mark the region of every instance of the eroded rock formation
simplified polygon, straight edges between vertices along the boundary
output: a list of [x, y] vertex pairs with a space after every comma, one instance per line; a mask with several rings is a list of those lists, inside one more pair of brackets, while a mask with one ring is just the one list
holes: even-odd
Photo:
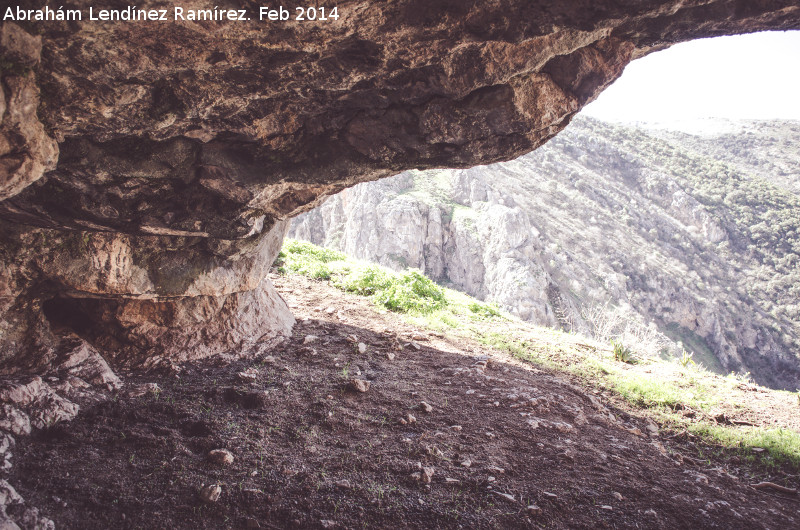
[[[65, 336], [76, 333], [97, 345], [120, 364], [136, 364], [154, 356], [192, 358], [263, 342], [287, 332], [293, 320], [286, 306], [263, 277], [284, 236], [287, 219], [316, 205], [320, 199], [353, 184], [392, 175], [409, 168], [462, 167], [511, 158], [536, 148], [561, 130], [578, 110], [617, 77], [628, 62], [646, 53], [691, 38], [770, 29], [800, 29], [800, 9], [794, 0], [681, 0], [618, 2], [398, 0], [393, 2], [339, 1], [336, 22], [259, 22], [255, 3], [234, 1], [248, 9], [249, 22], [102, 22], [85, 20], [91, 1], [75, 0], [71, 5], [84, 11], [83, 21], [2, 23], [0, 121], [0, 364], [5, 371], [46, 366], [56, 358]], [[211, 1], [185, 1], [185, 8], [213, 8]], [[162, 2], [148, 1], [138, 7], [163, 7]], [[21, 8], [42, 6], [23, 0]]]

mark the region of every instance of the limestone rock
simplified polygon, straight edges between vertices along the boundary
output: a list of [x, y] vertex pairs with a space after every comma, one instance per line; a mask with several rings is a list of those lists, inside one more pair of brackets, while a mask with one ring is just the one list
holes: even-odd
[[[264, 278], [280, 247], [288, 218], [313, 208], [324, 198], [347, 187], [414, 168], [461, 167], [510, 159], [540, 146], [566, 126], [577, 111], [614, 80], [631, 60], [680, 40], [730, 33], [798, 28], [799, 9], [795, 0], [775, 0], [742, 8], [730, 0], [667, 0], [639, 3], [598, 1], [590, 9], [567, 2], [508, 0], [475, 3], [407, 0], [378, 3], [344, 0], [336, 3], [342, 16], [335, 24], [285, 25], [266, 32], [249, 2], [251, 21], [210, 28], [186, 20], [157, 24], [98, 24], [92, 21], [48, 22], [35, 37], [7, 21], [0, 28], [0, 54], [13, 68], [2, 70], [0, 128], [0, 370], [49, 367], [61, 342], [53, 328], [70, 328], [113, 362], [125, 366], [151, 366], [159, 355], [170, 362], [239, 350], [287, 336], [293, 322], [288, 308]], [[92, 0], [75, 0], [69, 6], [86, 11]], [[435, 222], [420, 245], [439, 237]], [[154, 0], [142, 0], [140, 10], [162, 5]], [[463, 270], [463, 282], [484, 271]], [[197, 8], [214, 7], [213, 1], [197, 0]]]
[[11, 405], [3, 403], [0, 407], [0, 429], [10, 432], [17, 435], [28, 435], [31, 431], [30, 419], [28, 415]]
[[349, 384], [349, 388], [354, 391], [361, 393], [365, 393], [369, 391], [370, 387], [370, 381], [362, 379], [352, 378]]
[[211, 504], [217, 502], [221, 496], [222, 490], [221, 486], [217, 484], [209, 484], [202, 487], [199, 494], [202, 501], [206, 503]]
[[224, 466], [232, 464], [234, 461], [234, 456], [232, 452], [226, 449], [214, 449], [208, 453], [208, 460], [212, 463], [219, 466]]

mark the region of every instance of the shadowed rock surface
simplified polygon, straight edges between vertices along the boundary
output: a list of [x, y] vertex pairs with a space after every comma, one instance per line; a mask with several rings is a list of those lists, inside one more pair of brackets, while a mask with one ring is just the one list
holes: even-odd
[[[0, 108], [0, 364], [5, 372], [46, 366], [58, 355], [60, 336], [76, 331], [122, 364], [135, 365], [157, 356], [186, 359], [245, 347], [287, 334], [293, 320], [288, 309], [263, 275], [283, 241], [287, 219], [315, 206], [322, 198], [357, 183], [388, 176], [410, 168], [463, 167], [513, 158], [540, 146], [568, 124], [573, 115], [618, 76], [629, 61], [675, 42], [701, 37], [763, 30], [800, 28], [800, 9], [793, 0], [746, 2], [727, 0], [599, 2], [401, 0], [394, 2], [339, 1], [339, 21], [257, 23], [257, 5], [245, 2], [251, 22], [5, 22], [2, 27], [2, 94]], [[185, 8], [213, 8], [213, 2], [186, 2]], [[90, 2], [77, 0], [86, 17]], [[143, 2], [139, 8], [159, 7], [159, 2]], [[22, 9], [41, 5], [21, 1]]]

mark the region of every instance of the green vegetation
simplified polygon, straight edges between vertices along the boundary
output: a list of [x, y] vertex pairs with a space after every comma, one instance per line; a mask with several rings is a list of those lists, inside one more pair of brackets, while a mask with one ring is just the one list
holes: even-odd
[[287, 239], [276, 261], [276, 265], [280, 271], [291, 271], [315, 279], [331, 279], [333, 272], [330, 264], [334, 262], [340, 262], [347, 259], [346, 255], [305, 242], [296, 240]]
[[501, 312], [497, 304], [486, 304], [477, 302], [473, 302], [468, 305], [470, 311], [475, 314], [488, 319], [501, 316]]
[[631, 349], [621, 343], [616, 341], [612, 341], [613, 352], [614, 354], [614, 359], [619, 362], [629, 363], [633, 362], [633, 355]]
[[404, 313], [428, 314], [446, 307], [448, 303], [444, 290], [418, 271], [410, 270], [398, 273], [376, 266], [350, 260], [342, 253], [322, 248], [306, 242], [288, 239], [285, 243], [276, 263], [280, 271], [291, 271], [314, 279], [331, 280], [333, 285], [345, 291], [371, 296], [376, 303], [392, 311]]
[[681, 356], [678, 360], [679, 364], [684, 368], [688, 368], [690, 365], [695, 366], [696, 364], [692, 358], [694, 355], [689, 353], [684, 349]]
[[[722, 450], [738, 452], [747, 461], [770, 467], [784, 462], [800, 468], [800, 433], [790, 429], [719, 424], [714, 418], [715, 410], [738, 411], [753, 406], [743, 385], [769, 394], [773, 398], [800, 402], [800, 394], [763, 389], [752, 384], [748, 374], [723, 376], [713, 373], [694, 363], [692, 355], [684, 350], [680, 358], [668, 360], [643, 356], [635, 346], [614, 341], [611, 347], [582, 336], [530, 325], [503, 313], [496, 305], [480, 302], [464, 294], [439, 286], [416, 270], [395, 272], [376, 265], [351, 259], [340, 253], [320, 248], [309, 243], [287, 240], [276, 262], [279, 272], [294, 272], [311, 278], [328, 281], [337, 288], [369, 297], [379, 306], [399, 313], [418, 327], [445, 331], [452, 336], [475, 340], [540, 368], [569, 374], [582, 380], [587, 387], [603, 389], [670, 429], [687, 432]], [[345, 367], [340, 375], [347, 377], [349, 367]], [[762, 412], [754, 408], [750, 411], [757, 415]]]

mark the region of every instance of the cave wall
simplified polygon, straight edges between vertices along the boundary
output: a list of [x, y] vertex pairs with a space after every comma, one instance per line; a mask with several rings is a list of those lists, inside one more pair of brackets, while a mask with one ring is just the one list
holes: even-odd
[[[0, 38], [0, 370], [43, 367], [56, 355], [64, 336], [76, 333], [97, 345], [119, 364], [138, 365], [156, 356], [185, 359], [242, 348], [287, 334], [294, 320], [264, 275], [279, 249], [289, 219], [343, 188], [412, 168], [465, 167], [512, 158], [537, 148], [566, 126], [572, 117], [616, 78], [631, 60], [684, 39], [771, 29], [800, 29], [800, 8], [792, 0], [549, 1], [503, 0], [472, 2], [450, 0], [337, 1], [340, 19], [327, 22], [192, 22], [4, 21]], [[213, 2], [186, 1], [184, 8], [214, 8]], [[257, 5], [250, 2], [229, 2], [241, 6], [257, 19]], [[91, 2], [78, 0], [71, 4], [87, 13]], [[164, 6], [162, 2], [145, 1], [139, 8]], [[42, 7], [23, 0], [21, 7]]]

